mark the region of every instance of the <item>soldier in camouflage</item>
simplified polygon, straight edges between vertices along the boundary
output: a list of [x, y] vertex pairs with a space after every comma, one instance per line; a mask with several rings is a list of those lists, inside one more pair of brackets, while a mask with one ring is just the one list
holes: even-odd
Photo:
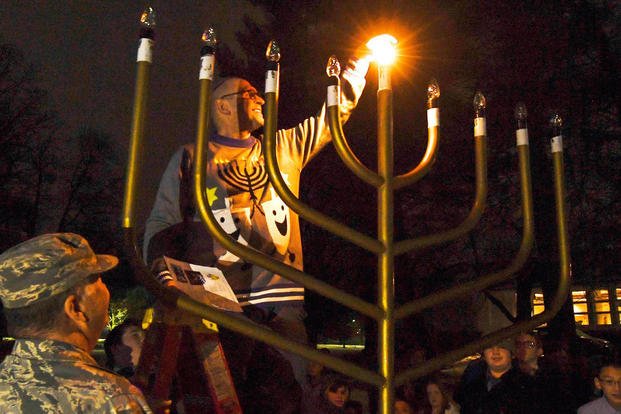
[[118, 258], [108, 255], [96, 255], [83, 237], [69, 232], [39, 236], [11, 248], [0, 255], [0, 293], [9, 332], [17, 340], [13, 349], [0, 366], [0, 413], [151, 413], [142, 393], [126, 379], [99, 366], [90, 354], [108, 320], [109, 293], [100, 275], [118, 264]]

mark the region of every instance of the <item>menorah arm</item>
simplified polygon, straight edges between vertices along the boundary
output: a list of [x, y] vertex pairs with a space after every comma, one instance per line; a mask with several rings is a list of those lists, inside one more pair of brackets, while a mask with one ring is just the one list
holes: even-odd
[[271, 330], [243, 318], [239, 318], [235, 314], [222, 311], [197, 301], [175, 289], [167, 288], [155, 279], [140, 257], [139, 249], [135, 241], [135, 233], [133, 227], [125, 227], [124, 232], [124, 243], [126, 253], [138, 281], [163, 304], [170, 307], [183, 310], [201, 318], [207, 319], [226, 328], [271, 345], [291, 352], [372, 385], [381, 385], [383, 381], [380, 375], [357, 365], [317, 351], [310, 347], [298, 342], [293, 341], [275, 333]]
[[523, 220], [522, 239], [518, 252], [512, 261], [505, 269], [459, 285], [407, 303], [395, 310], [395, 318], [402, 318], [447, 301], [454, 300], [468, 292], [479, 291], [508, 279], [523, 267], [529, 257], [534, 241], [534, 227], [532, 193], [530, 170], [529, 149], [528, 145], [518, 145], [518, 151], [520, 174]]
[[139, 61], [137, 64], [137, 71], [135, 87], [133, 113], [132, 117], [131, 134], [129, 147], [128, 164], [126, 174], [125, 188], [122, 217], [122, 227], [133, 227], [136, 184], [138, 182], [140, 169], [140, 152], [142, 145], [146, 107], [148, 96], [148, 84], [151, 62], [149, 61]]
[[383, 252], [384, 248], [379, 241], [353, 229], [326, 215], [321, 213], [302, 202], [293, 194], [284, 180], [278, 166], [278, 162], [276, 154], [276, 97], [276, 93], [266, 93], [266, 97], [265, 112], [272, 115], [266, 117], [264, 129], [263, 150], [266, 168], [271, 183], [275, 190], [288, 206], [305, 219], [311, 223], [321, 227], [351, 242], [356, 245], [376, 254]]
[[439, 127], [436, 125], [428, 128], [428, 139], [426, 151], [421, 161], [414, 169], [407, 173], [395, 177], [393, 183], [394, 189], [396, 190], [414, 183], [426, 175], [435, 161], [439, 142], [438, 136]]
[[427, 361], [417, 366], [399, 373], [395, 377], [395, 386], [401, 385], [411, 378], [419, 378], [442, 369], [469, 355], [479, 352], [486, 347], [496, 344], [504, 339], [513, 337], [522, 332], [527, 332], [549, 321], [557, 314], [568, 295], [570, 290], [570, 270], [569, 261], [562, 261], [560, 275], [560, 282], [551, 307], [542, 313], [528, 320], [519, 322], [508, 327], [504, 328], [473, 342], [459, 348]]
[[439, 244], [459, 238], [474, 228], [478, 222], [485, 208], [487, 193], [487, 138], [484, 136], [475, 137], [475, 156], [476, 192], [474, 202], [468, 215], [463, 222], [456, 227], [452, 229], [441, 232], [412, 239], [395, 242], [394, 247], [395, 255], [403, 254], [411, 250], [416, 250]]
[[332, 141], [337, 153], [348, 168], [363, 181], [377, 188], [384, 183], [384, 179], [376, 173], [368, 168], [357, 158], [348, 144], [345, 138], [340, 117], [340, 110], [338, 105], [332, 105], [327, 107], [327, 117], [329, 126], [332, 136]]
[[[555, 180], [555, 190], [558, 249], [559, 249], [559, 281], [557, 290], [549, 308], [542, 313], [528, 320], [517, 323], [488, 335], [461, 348], [447, 353], [426, 362], [418, 366], [400, 373], [395, 378], [395, 385], [399, 385], [411, 378], [420, 377], [441, 369], [464, 357], [480, 351], [484, 347], [492, 345], [506, 338], [514, 336], [520, 332], [529, 331], [551, 320], [561, 308], [569, 295], [571, 284], [571, 264], [569, 244], [569, 239], [566, 222], [565, 190], [563, 176], [564, 172], [562, 152], [554, 152], [553, 157]], [[527, 152], [528, 145], [518, 147], [519, 153]], [[528, 172], [521, 168], [522, 178]]]

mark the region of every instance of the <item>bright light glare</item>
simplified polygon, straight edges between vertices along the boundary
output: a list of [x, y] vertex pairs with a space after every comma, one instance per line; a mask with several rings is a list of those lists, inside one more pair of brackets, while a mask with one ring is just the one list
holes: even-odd
[[388, 65], [393, 63], [396, 57], [396, 48], [397, 40], [392, 36], [388, 34], [383, 34], [373, 38], [367, 42], [366, 46], [371, 50], [373, 59], [380, 65]]

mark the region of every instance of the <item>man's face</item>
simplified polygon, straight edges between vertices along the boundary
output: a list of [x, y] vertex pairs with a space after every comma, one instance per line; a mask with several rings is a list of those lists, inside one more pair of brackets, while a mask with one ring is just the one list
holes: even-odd
[[601, 369], [598, 377], [596, 377], [594, 381], [597, 388], [603, 391], [604, 396], [610, 405], [617, 410], [621, 409], [621, 368], [610, 366]]
[[489, 370], [493, 373], [503, 373], [507, 371], [511, 366], [511, 352], [507, 349], [497, 346], [493, 346], [484, 350], [484, 359], [488, 366]]
[[531, 335], [527, 334], [521, 334], [516, 337], [515, 342], [515, 346], [516, 358], [521, 362], [532, 362], [536, 361], [539, 357], [543, 355], [543, 351], [541, 347], [537, 345], [535, 338]]
[[258, 93], [257, 89], [244, 79], [232, 79], [226, 81], [217, 91], [219, 99], [228, 101], [231, 113], [223, 119], [227, 127], [236, 129], [239, 131], [247, 131], [251, 132], [261, 127], [264, 123], [264, 118], [262, 112], [262, 107], [265, 102]]
[[87, 318], [87, 328], [85, 334], [89, 342], [90, 350], [94, 349], [97, 341], [101, 333], [107, 324], [109, 318], [108, 311], [110, 296], [109, 292], [101, 277], [97, 277], [93, 282], [87, 284], [81, 288], [80, 297], [80, 307]]

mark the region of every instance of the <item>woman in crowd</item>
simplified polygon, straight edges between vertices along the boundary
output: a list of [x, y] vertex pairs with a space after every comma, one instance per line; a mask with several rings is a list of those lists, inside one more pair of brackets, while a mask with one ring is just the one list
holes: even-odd
[[459, 405], [453, 401], [451, 393], [443, 382], [437, 378], [430, 378], [426, 384], [426, 392], [427, 396], [423, 410], [419, 413], [424, 414], [460, 414]]
[[350, 387], [348, 381], [338, 376], [330, 375], [325, 377], [322, 385], [321, 392], [314, 401], [308, 401], [308, 405], [304, 408], [303, 413], [308, 414], [340, 414], [345, 413], [345, 404], [349, 398], [350, 394]]

